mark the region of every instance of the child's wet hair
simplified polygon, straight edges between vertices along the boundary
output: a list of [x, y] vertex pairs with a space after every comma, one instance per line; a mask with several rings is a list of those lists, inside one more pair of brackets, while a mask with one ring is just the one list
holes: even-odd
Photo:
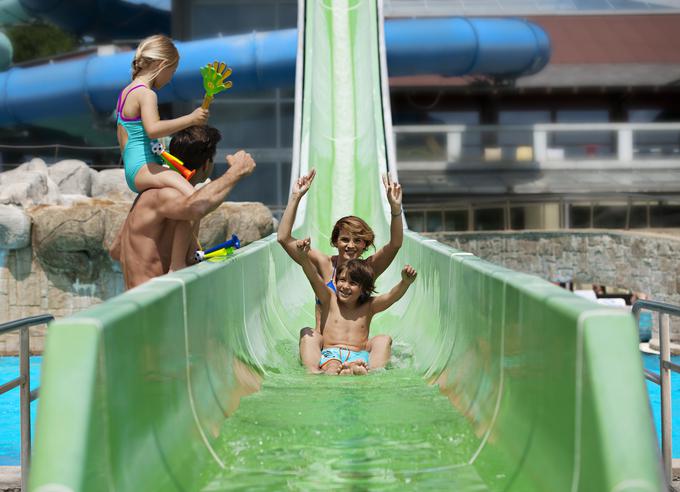
[[132, 64], [132, 78], [135, 79], [142, 73], [150, 69], [156, 62], [161, 61], [160, 66], [156, 68], [151, 78], [152, 82], [164, 68], [175, 65], [179, 63], [179, 52], [169, 37], [158, 34], [143, 39], [138, 46]]
[[345, 229], [354, 236], [364, 241], [366, 245], [364, 251], [368, 250], [368, 248], [374, 245], [375, 235], [370, 226], [361, 218], [354, 216], [344, 216], [336, 222], [332, 231], [330, 242], [332, 246], [336, 247], [341, 230]]
[[336, 272], [336, 279], [344, 274], [350, 280], [357, 283], [361, 289], [361, 293], [358, 300], [359, 304], [363, 304], [370, 299], [372, 294], [375, 293], [374, 274], [374, 270], [366, 260], [358, 259], [352, 259], [338, 266]]
[[221, 134], [216, 128], [202, 125], [195, 125], [187, 128], [176, 133], [173, 137], [170, 143], [169, 148], [170, 153], [179, 159], [184, 162], [184, 166], [191, 170], [195, 170], [200, 168], [206, 164], [209, 159], [213, 159], [215, 155], [218, 142], [221, 140]]

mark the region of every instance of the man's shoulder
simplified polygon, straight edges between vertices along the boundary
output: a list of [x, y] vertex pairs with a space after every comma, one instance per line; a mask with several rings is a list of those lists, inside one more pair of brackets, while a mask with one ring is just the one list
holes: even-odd
[[160, 204], [170, 200], [175, 200], [183, 195], [176, 189], [169, 187], [164, 187], [162, 188], [153, 188], [146, 190], [139, 195], [137, 199], [137, 203], [144, 206], [157, 206]]

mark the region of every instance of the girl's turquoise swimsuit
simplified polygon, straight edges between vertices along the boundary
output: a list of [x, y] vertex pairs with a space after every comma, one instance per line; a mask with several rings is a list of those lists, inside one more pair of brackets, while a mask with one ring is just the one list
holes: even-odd
[[[332, 259], [333, 265], [333, 270], [330, 281], [326, 284], [329, 288], [335, 292], [337, 292], [336, 287], [334, 282], [335, 278], [336, 266], [336, 261], [338, 260], [334, 261]], [[316, 303], [317, 305], [321, 305], [321, 301], [317, 298], [316, 299]]]
[[162, 165], [163, 163], [160, 157], [152, 153], [151, 148], [151, 141], [144, 129], [141, 118], [130, 119], [123, 117], [123, 109], [128, 96], [133, 91], [141, 87], [147, 87], [141, 84], [131, 88], [123, 97], [123, 92], [119, 95], [117, 106], [117, 124], [121, 125], [127, 133], [128, 139], [123, 151], [123, 159], [125, 170], [125, 176], [127, 184], [133, 192], [138, 193], [134, 181], [137, 173], [146, 163], [155, 163]]

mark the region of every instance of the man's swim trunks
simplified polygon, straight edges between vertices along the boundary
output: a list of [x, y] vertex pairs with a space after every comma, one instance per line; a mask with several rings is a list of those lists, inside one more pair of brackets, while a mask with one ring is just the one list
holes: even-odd
[[334, 347], [322, 350], [319, 365], [320, 369], [327, 363], [332, 360], [337, 360], [342, 363], [351, 363], [359, 360], [363, 360], [368, 368], [369, 358], [369, 351], [353, 351], [345, 348], [337, 347]]

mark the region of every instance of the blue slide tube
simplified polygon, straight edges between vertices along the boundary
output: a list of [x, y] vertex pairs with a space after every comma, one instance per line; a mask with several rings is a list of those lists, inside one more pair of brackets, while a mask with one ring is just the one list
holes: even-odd
[[[537, 72], [547, 64], [550, 52], [550, 43], [547, 35], [540, 27], [518, 19], [484, 19], [443, 18], [435, 19], [385, 21], [388, 68], [391, 76], [427, 74], [439, 74], [447, 76], [474, 74], [513, 77]], [[0, 126], [23, 124], [39, 124], [42, 119], [110, 112], [114, 110], [118, 93], [130, 80], [130, 69], [133, 51], [109, 56], [92, 56], [82, 59], [27, 68], [14, 68], [0, 74]], [[289, 29], [177, 43], [181, 56], [180, 65], [171, 83], [159, 92], [159, 102], [188, 101], [202, 98], [203, 91], [199, 68], [215, 60], [224, 60], [233, 68], [233, 91], [250, 91], [292, 86], [294, 82], [297, 41], [297, 29]]]

